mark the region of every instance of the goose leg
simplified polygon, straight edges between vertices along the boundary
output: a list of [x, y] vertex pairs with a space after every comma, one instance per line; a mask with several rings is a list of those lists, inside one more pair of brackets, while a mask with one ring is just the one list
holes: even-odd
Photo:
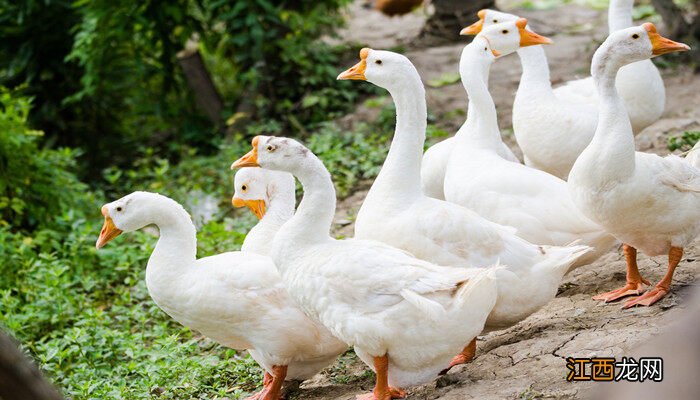
[[286, 377], [287, 371], [287, 365], [281, 366], [274, 365], [272, 368], [273, 371], [272, 380], [269, 384], [260, 394], [259, 400], [281, 400], [281, 392], [282, 386]]
[[264, 373], [263, 384], [263, 388], [261, 391], [254, 394], [244, 399], [245, 400], [259, 400], [264, 391], [266, 390], [271, 383], [273, 379], [272, 375], [270, 375], [266, 370]]
[[606, 303], [618, 300], [624, 297], [635, 295], [637, 296], [645, 292], [645, 285], [650, 285], [650, 282], [640, 276], [636, 260], [637, 256], [637, 250], [630, 245], [624, 244], [623, 247], [623, 252], [625, 255], [627, 267], [626, 284], [624, 287], [605, 293], [603, 293], [593, 297], [593, 300], [601, 300]]
[[669, 293], [674, 272], [676, 267], [682, 259], [683, 249], [679, 247], [671, 247], [668, 257], [668, 268], [667, 272], [663, 278], [655, 287], [655, 288], [640, 296], [627, 301], [622, 308], [629, 308], [638, 305], [645, 306], [649, 306], [655, 303]]
[[463, 350], [462, 352], [453, 358], [449, 366], [445, 370], [441, 371], [439, 375], [445, 375], [449, 370], [455, 366], [468, 363], [474, 358], [476, 351], [476, 338], [474, 338]]
[[405, 398], [406, 394], [402, 389], [390, 387], [388, 384], [388, 354], [381, 357], [374, 357], [374, 364], [376, 375], [376, 380], [375, 387], [372, 393], [357, 396], [356, 400], [387, 400]]

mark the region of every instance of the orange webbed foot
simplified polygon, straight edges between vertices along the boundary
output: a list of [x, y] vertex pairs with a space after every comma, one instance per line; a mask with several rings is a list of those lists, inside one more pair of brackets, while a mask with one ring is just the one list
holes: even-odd
[[668, 294], [670, 291], [661, 287], [655, 287], [655, 288], [642, 295], [629, 300], [623, 306], [624, 310], [638, 305], [643, 306], [650, 306], [657, 302]]
[[468, 363], [468, 362], [472, 361], [475, 356], [476, 350], [476, 338], [474, 338], [462, 351], [461, 353], [454, 357], [448, 367], [439, 373], [440, 376], [447, 374], [448, 371], [455, 366]]
[[645, 292], [646, 288], [645, 284], [646, 285], [650, 285], [649, 281], [643, 279], [639, 282], [635, 282], [627, 283], [624, 287], [608, 292], [597, 295], [592, 298], [594, 300], [604, 301], [606, 303], [612, 302], [629, 296], [638, 296]]

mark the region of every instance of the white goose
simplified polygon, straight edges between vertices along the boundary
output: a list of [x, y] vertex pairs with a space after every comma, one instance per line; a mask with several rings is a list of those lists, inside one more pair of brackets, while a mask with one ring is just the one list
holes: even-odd
[[[543, 47], [534, 46], [518, 50], [523, 70], [522, 76], [513, 107], [513, 127], [516, 138], [525, 158], [525, 164], [545, 171], [566, 180], [570, 170], [577, 157], [591, 140], [597, 123], [597, 95], [591, 78], [583, 79], [552, 89], [546, 56]], [[636, 133], [658, 119], [663, 112], [665, 97], [663, 82], [657, 69], [649, 60], [627, 66], [617, 79], [617, 85], [623, 96]], [[631, 26], [633, 0], [613, 0], [609, 10], [609, 30], [613, 31]], [[506, 21], [516, 20], [518, 16], [493, 10], [483, 10], [478, 13], [480, 20], [463, 30], [463, 34], [475, 34], [485, 27]]]
[[[431, 146], [423, 155], [421, 167], [421, 182], [423, 193], [429, 197], [444, 200], [444, 181], [447, 165], [456, 137], [468, 134], [470, 129], [474, 129], [476, 116], [473, 111], [473, 107], [469, 106], [467, 110], [467, 117], [465, 122], [453, 137], [447, 138]], [[495, 48], [503, 56], [511, 53], [521, 47], [552, 43], [548, 39], [524, 29], [527, 24], [527, 19], [522, 18], [507, 21], [485, 29], [482, 36], [497, 37], [504, 36], [497, 46], [493, 43]], [[499, 149], [499, 154], [506, 159], [515, 162], [520, 162], [504, 142]]]
[[[573, 246], [564, 248], [534, 245], [517, 236], [513, 229], [488, 221], [472, 211], [458, 205], [426, 196], [420, 189], [420, 161], [425, 135], [427, 110], [423, 83], [414, 66], [405, 56], [387, 51], [364, 49], [360, 52], [361, 62], [339, 75], [339, 79], [366, 80], [388, 90], [396, 103], [397, 121], [395, 134], [387, 158], [361, 207], [356, 219], [355, 228], [356, 238], [376, 240], [407, 251], [419, 258], [433, 263], [458, 267], [483, 267], [501, 262], [505, 267], [498, 275], [499, 294], [497, 302], [486, 323], [488, 329], [502, 328], [516, 323], [538, 310], [555, 296], [560, 280], [574, 262], [591, 249], [585, 246]], [[532, 38], [545, 39], [532, 34]]]
[[196, 259], [196, 231], [189, 215], [180, 204], [165, 196], [147, 192], [135, 192], [102, 207], [105, 222], [95, 247], [100, 248], [123, 232], [135, 231], [151, 224], [158, 226], [160, 236], [146, 268], [146, 282], [150, 295], [159, 307], [178, 322], [199, 332], [225, 346], [237, 349], [248, 349], [251, 355], [265, 370], [264, 389], [249, 399], [257, 400], [279, 400], [284, 379], [304, 380], [310, 377], [331, 363], [348, 346], [331, 335], [329, 331], [305, 316], [289, 297], [272, 260], [266, 256], [242, 252], [232, 252]]
[[295, 214], [278, 232], [273, 243], [273, 258], [291, 295], [307, 314], [320, 322], [339, 338], [354, 346], [359, 357], [376, 371], [377, 376], [374, 391], [362, 398], [384, 400], [406, 396], [400, 388], [429, 382], [450, 363], [452, 358], [482, 330], [487, 317], [496, 301], [497, 289], [492, 275], [496, 269], [468, 269], [441, 267], [415, 258], [407, 253], [376, 241], [351, 239], [336, 240], [328, 236], [336, 205], [335, 191], [329, 173], [318, 158], [294, 139], [258, 136], [253, 141], [253, 150], [234, 163], [233, 167], [256, 166], [293, 173], [300, 181], [304, 190], [303, 198]]
[[235, 192], [231, 202], [235, 208], [247, 207], [261, 220], [247, 234], [241, 247], [241, 251], [252, 252], [259, 254], [268, 255], [270, 243], [281, 226], [293, 216], [295, 207], [295, 180], [291, 174], [277, 171], [265, 170], [261, 168], [242, 168], [235, 174], [234, 183]]
[[487, 87], [489, 69], [496, 57], [491, 52], [483, 49], [492, 49], [486, 37], [477, 36], [472, 43], [464, 48], [460, 62], [460, 76], [470, 99], [470, 105], [477, 117], [474, 128], [468, 134], [457, 137], [448, 163], [445, 180], [445, 194], [447, 200], [471, 209], [483, 217], [498, 223], [515, 227], [518, 235], [532, 243], [562, 246], [578, 241], [596, 249], [575, 263], [574, 267], [587, 264], [611, 248], [615, 240], [599, 226], [588, 219], [576, 208], [566, 187], [566, 182], [550, 174], [503, 158], [498, 151], [502, 143], [497, 121], [496, 109]]
[[689, 50], [687, 45], [669, 40], [660, 36], [652, 23], [646, 23], [640, 27], [629, 28], [612, 33], [594, 54], [591, 70], [601, 103], [599, 121], [594, 138], [578, 159], [572, 169], [568, 186], [577, 205], [587, 214], [623, 242], [627, 263], [627, 283], [623, 288], [595, 297], [600, 300], [611, 301], [630, 295], [642, 293], [648, 281], [642, 278], [636, 264], [637, 249], [651, 256], [669, 254], [668, 271], [662, 280], [650, 291], [625, 303], [625, 307], [639, 305], [650, 306], [669, 292], [674, 270], [682, 258], [683, 249], [700, 233], [700, 171], [685, 160], [675, 156], [664, 157], [635, 151], [634, 137], [624, 103], [615, 86], [615, 77], [621, 67], [632, 62], [675, 51]]

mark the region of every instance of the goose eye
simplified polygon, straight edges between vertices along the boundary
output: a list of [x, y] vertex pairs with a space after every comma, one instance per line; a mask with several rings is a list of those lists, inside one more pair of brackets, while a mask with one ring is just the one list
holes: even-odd
[[243, 192], [247, 191], [248, 187], [246, 185], [242, 185], [241, 188], [241, 189]]
[[502, 32], [503, 34], [507, 34], [510, 32], [507, 30], [503, 30]]
[[382, 60], [377, 60], [376, 59], [375, 64], [380, 65], [382, 64]]
[[121, 212], [122, 211], [122, 207], [118, 207], [117, 206], [116, 211]]
[[486, 47], [485, 46], [484, 51], [488, 51], [488, 48]]
[[498, 20], [497, 19], [493, 19], [493, 23], [498, 23]]
[[275, 147], [271, 145], [268, 145], [266, 149], [269, 152], [273, 152], [275, 149]]
[[633, 39], [638, 39], [639, 37], [639, 35], [635, 33], [635, 34], [632, 35]]

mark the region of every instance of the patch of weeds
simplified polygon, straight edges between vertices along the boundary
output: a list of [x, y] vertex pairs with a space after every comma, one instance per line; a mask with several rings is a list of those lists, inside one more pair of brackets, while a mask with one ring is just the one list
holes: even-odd
[[[326, 374], [330, 379], [334, 383], [343, 385], [371, 379], [373, 372], [363, 364], [361, 360], [356, 355], [353, 350], [349, 350], [339, 357], [336, 361], [326, 372]], [[353, 374], [351, 370], [351, 366], [360, 363], [363, 367], [361, 374]]]
[[692, 149], [695, 144], [700, 140], [700, 131], [685, 131], [680, 135], [672, 136], [668, 138], [667, 148], [671, 151], [679, 150], [684, 152]]
[[520, 393], [518, 397], [519, 399], [528, 400], [540, 399], [543, 398], [543, 394], [535, 390], [531, 387], [529, 387]]

